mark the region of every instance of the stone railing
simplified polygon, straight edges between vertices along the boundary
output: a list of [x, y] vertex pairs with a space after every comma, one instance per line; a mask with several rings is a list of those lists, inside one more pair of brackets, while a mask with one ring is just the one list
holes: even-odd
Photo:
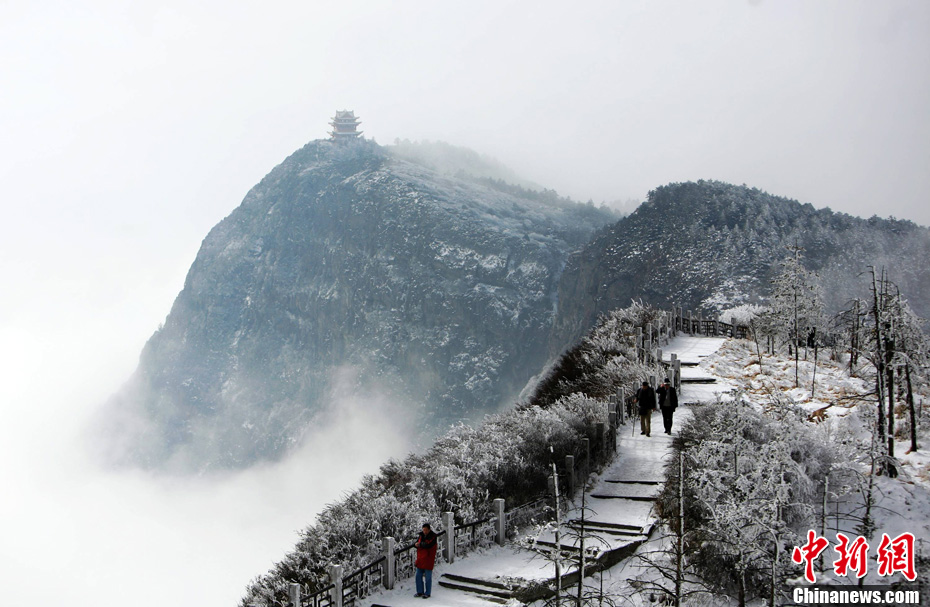
[[[416, 542], [406, 543], [398, 547], [394, 537], [384, 537], [381, 542], [381, 556], [357, 570], [346, 575], [341, 566], [334, 566], [329, 569], [329, 582], [322, 588], [309, 593], [301, 584], [293, 583], [289, 585], [289, 606], [294, 607], [354, 607], [364, 598], [383, 589], [392, 590], [398, 582], [415, 575]], [[456, 525], [452, 511], [441, 514], [442, 531], [436, 533], [442, 549], [437, 554], [437, 559], [448, 564], [477, 549], [495, 544], [501, 545], [514, 536], [519, 528], [548, 521], [554, 516], [550, 491], [507, 511], [503, 499], [492, 500], [490, 517]], [[583, 486], [584, 479], [612, 457], [615, 451], [620, 415], [617, 397], [612, 397], [608, 422], [597, 423], [594, 439], [581, 439], [580, 456], [566, 455], [563, 465], [556, 467], [563, 499], [567, 499]], [[556, 480], [550, 476], [550, 487]]]

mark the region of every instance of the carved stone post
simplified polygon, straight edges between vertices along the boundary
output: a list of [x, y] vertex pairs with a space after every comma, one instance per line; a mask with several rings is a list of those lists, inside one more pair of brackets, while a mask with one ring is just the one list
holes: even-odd
[[617, 390], [619, 421], [620, 425], [625, 425], [626, 405], [626, 401], [625, 392], [624, 388], [620, 387]]
[[301, 597], [301, 585], [297, 583], [290, 583], [288, 586], [288, 594], [291, 607], [301, 607], [300, 603]]
[[441, 516], [442, 518], [442, 523], [446, 533], [445, 534], [446, 542], [444, 548], [443, 555], [447, 563], [453, 563], [455, 558], [455, 536], [454, 513], [450, 512], [443, 512]]
[[385, 557], [382, 574], [382, 579], [385, 589], [392, 590], [395, 585], [396, 563], [396, 555], [395, 557], [396, 543], [395, 538], [388, 536], [383, 539], [382, 544], [382, 550]]
[[498, 498], [493, 501], [493, 511], [496, 518], [495, 530], [496, 532], [496, 540], [497, 544], [503, 546], [506, 540], [506, 525], [505, 500], [501, 498]]
[[343, 603], [343, 567], [340, 565], [334, 565], [329, 568], [330, 581], [333, 586], [331, 593], [332, 607], [342, 607]]
[[609, 418], [608, 449], [613, 453], [616, 449], [616, 445], [618, 430], [618, 415], [615, 409], [609, 413]]

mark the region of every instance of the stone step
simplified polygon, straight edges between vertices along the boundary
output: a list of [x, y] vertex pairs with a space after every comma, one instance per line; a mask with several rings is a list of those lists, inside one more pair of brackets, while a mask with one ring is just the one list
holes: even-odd
[[[556, 543], [543, 540], [536, 540], [535, 545], [545, 548], [550, 552], [556, 548]], [[564, 544], [560, 544], [561, 550], [564, 552], [580, 552], [580, 547], [576, 545]], [[595, 551], [596, 547], [589, 546], [585, 549], [590, 552]]]
[[693, 378], [681, 377], [681, 384], [713, 384], [717, 382], [716, 378], [710, 377], [691, 377]]
[[[585, 522], [584, 532], [596, 535], [607, 535], [618, 538], [632, 538], [644, 535], [640, 527], [636, 527], [635, 530], [629, 529], [619, 529], [615, 527], [597, 523], [589, 522]], [[570, 525], [570, 528], [578, 532], [582, 531], [580, 524], [578, 525]]]
[[648, 502], [656, 501], [656, 496], [619, 496], [599, 494], [592, 494], [587, 497], [597, 499], [627, 500], [631, 501]]
[[500, 604], [507, 604], [513, 597], [512, 592], [496, 590], [479, 585], [473, 585], [469, 583], [447, 581], [440, 578], [438, 585], [444, 588], [466, 592], [478, 595], [482, 598]]
[[446, 573], [442, 575], [438, 581], [438, 585], [442, 587], [471, 593], [479, 595], [488, 600], [493, 600], [496, 602], [504, 603], [513, 598], [513, 592], [511, 588], [501, 583], [487, 580]]
[[[643, 530], [642, 526], [622, 523], [616, 523], [587, 520], [585, 524], [586, 527], [596, 526], [605, 529], [610, 529], [619, 533], [621, 532], [628, 533], [632, 535], [638, 535], [642, 534]], [[581, 522], [580, 519], [573, 519], [568, 522], [569, 525], [576, 526], [580, 526]]]
[[606, 479], [606, 482], [610, 483], [619, 484], [632, 484], [653, 485], [653, 486], [662, 484], [663, 481], [655, 480], [616, 480]]
[[441, 579], [445, 579], [457, 582], [480, 586], [485, 586], [489, 588], [510, 592], [514, 589], [510, 586], [501, 582], [476, 578], [472, 578], [450, 573], [446, 573], [441, 576]]

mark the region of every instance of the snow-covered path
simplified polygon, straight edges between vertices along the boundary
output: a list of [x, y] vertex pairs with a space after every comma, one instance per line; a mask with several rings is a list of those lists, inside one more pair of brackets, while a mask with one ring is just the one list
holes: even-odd
[[[664, 434], [661, 413], [653, 414], [651, 436], [641, 435], [638, 415], [619, 428], [616, 459], [599, 475], [591, 479], [586, 493], [587, 525], [599, 539], [599, 550], [621, 550], [626, 546], [634, 547], [646, 539], [655, 521], [652, 498], [660, 491], [673, 438], [681, 426], [692, 415], [686, 404], [714, 399], [733, 387], [701, 366], [702, 361], [716, 352], [726, 340], [721, 338], [683, 337], [674, 338], [662, 351], [676, 354], [682, 362], [683, 383], [680, 398], [680, 406], [675, 415], [672, 435]], [[450, 607], [486, 606], [495, 597], [441, 587], [438, 582], [452, 580], [464, 586], [470, 585], [465, 580], [483, 580], [491, 584], [505, 583], [516, 579], [541, 581], [555, 579], [554, 565], [540, 555], [511, 543], [502, 547], [497, 546], [476, 552], [451, 564], [439, 563], [433, 577], [431, 602]], [[423, 604], [423, 600], [414, 596], [414, 580], [408, 579], [398, 583], [394, 590], [382, 592], [361, 602], [365, 606], [409, 607]], [[579, 498], [565, 515], [563, 520], [570, 521], [581, 517]], [[548, 531], [537, 538], [543, 542], [554, 542], [554, 534]], [[577, 543], [563, 535], [560, 543], [564, 546]], [[690, 383], [687, 379], [712, 380], [717, 383]], [[507, 602], [499, 597], [495, 602]]]

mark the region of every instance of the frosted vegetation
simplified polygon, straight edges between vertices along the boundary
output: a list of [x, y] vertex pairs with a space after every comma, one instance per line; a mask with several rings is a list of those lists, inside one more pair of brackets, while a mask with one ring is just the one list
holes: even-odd
[[825, 310], [831, 315], [845, 309], [850, 299], [868, 296], [868, 282], [860, 279], [867, 263], [886, 268], [899, 287], [912, 298], [916, 313], [930, 317], [930, 230], [908, 221], [875, 217], [864, 219], [769, 194], [758, 189], [702, 179], [696, 182], [674, 183], [654, 189], [634, 214], [599, 231], [581, 253], [572, 256], [562, 276], [559, 290], [560, 308], [555, 330], [556, 342], [570, 343], [590, 327], [598, 315], [636, 299], [661, 307], [674, 304], [709, 317], [723, 311], [722, 320], [729, 320], [725, 311], [746, 304], [767, 305], [773, 294], [773, 279], [780, 273], [786, 247], [797, 246], [804, 250], [803, 265], [809, 271], [816, 272]]
[[453, 511], [457, 523], [476, 520], [490, 514], [491, 499], [505, 498], [509, 508], [531, 500], [544, 491], [551, 461], [563, 461], [566, 454], [581, 457], [580, 438], [595, 440], [596, 424], [607, 418], [607, 398], [620, 385], [634, 386], [649, 375], [657, 375], [658, 369], [637, 363], [634, 346], [635, 328], [652, 319], [658, 311], [637, 304], [604, 317], [597, 327], [550, 370], [531, 397], [511, 411], [489, 416], [478, 428], [458, 424], [424, 452], [386, 463], [377, 475], [366, 477], [358, 490], [323, 510], [316, 523], [303, 531], [295, 549], [270, 572], [252, 582], [241, 605], [273, 605], [287, 596], [287, 583], [299, 582], [315, 588], [326, 582], [326, 565], [342, 564], [348, 572], [377, 558], [380, 540], [388, 535], [401, 541], [413, 539], [423, 522], [430, 522], [439, 530], [439, 513]]
[[[800, 545], [811, 528], [833, 540], [836, 532], [863, 536], [877, 546], [876, 534], [909, 531], [920, 537], [930, 534], [928, 458], [919, 448], [930, 424], [923, 405], [928, 399], [928, 341], [921, 322], [891, 283], [878, 277], [872, 285], [873, 302], [859, 301], [842, 314], [827, 316], [821, 303], [819, 277], [804, 267], [802, 251], [793, 248], [778, 267], [771, 306], [741, 306], [731, 314], [750, 325], [750, 339], [727, 342], [715, 356], [702, 363], [707, 371], [730, 381], [737, 388], [717, 401], [694, 406], [692, 419], [682, 428], [674, 448], [684, 456], [684, 477], [679, 477], [677, 462], [668, 465], [668, 481], [656, 505], [667, 535], [647, 545], [660, 548], [642, 555], [652, 576], [608, 591], [618, 596], [658, 589], [674, 596], [705, 594], [724, 604], [745, 605], [757, 599], [778, 605], [780, 589], [802, 571], [790, 558], [791, 547]], [[594, 438], [595, 424], [606, 417], [606, 399], [620, 387], [632, 388], [659, 369], [638, 363], [634, 346], [634, 331], [665, 312], [640, 303], [604, 315], [590, 332], [546, 371], [523, 403], [511, 411], [487, 417], [479, 427], [456, 426], [426, 451], [387, 463], [350, 495], [325, 509], [287, 557], [251, 584], [241, 605], [271, 605], [285, 597], [288, 582], [300, 582], [313, 589], [327, 583], [326, 565], [341, 563], [348, 572], [379, 557], [379, 542], [385, 535], [408, 541], [426, 520], [435, 524], [441, 511], [453, 511], [458, 524], [488, 516], [492, 498], [505, 497], [510, 508], [542, 494], [554, 452], [556, 460], [577, 452], [580, 437]], [[928, 562], [919, 559], [917, 569], [926, 576]]]
[[[727, 343], [704, 367], [738, 387], [721, 401], [696, 406], [675, 447], [684, 457], [684, 486], [680, 485], [677, 459], [668, 469], [669, 482], [658, 502], [672, 540], [665, 544], [663, 557], [649, 557], [671, 582], [677, 576], [686, 582], [676, 590], [672, 582], [664, 587], [681, 598], [692, 592], [716, 593], [742, 605], [756, 598], [781, 605], [780, 588], [802, 570], [790, 560], [790, 548], [803, 545], [811, 528], [835, 543], [837, 531], [853, 538], [862, 534], [874, 548], [884, 532], [893, 537], [906, 531], [925, 538], [930, 532], [928, 457], [921, 451], [930, 423], [924, 404], [928, 401], [928, 342], [922, 323], [895, 287], [878, 275], [872, 280], [872, 301], [852, 301], [849, 309], [831, 317], [824, 313], [818, 276], [804, 268], [801, 251], [794, 248], [780, 265], [771, 306], [741, 306], [730, 313], [751, 326], [753, 340]], [[828, 550], [826, 583], [850, 583], [847, 578], [833, 576], [830, 565], [837, 555]], [[916, 569], [926, 578], [930, 561], [919, 555]], [[873, 561], [871, 583], [878, 583]]]

